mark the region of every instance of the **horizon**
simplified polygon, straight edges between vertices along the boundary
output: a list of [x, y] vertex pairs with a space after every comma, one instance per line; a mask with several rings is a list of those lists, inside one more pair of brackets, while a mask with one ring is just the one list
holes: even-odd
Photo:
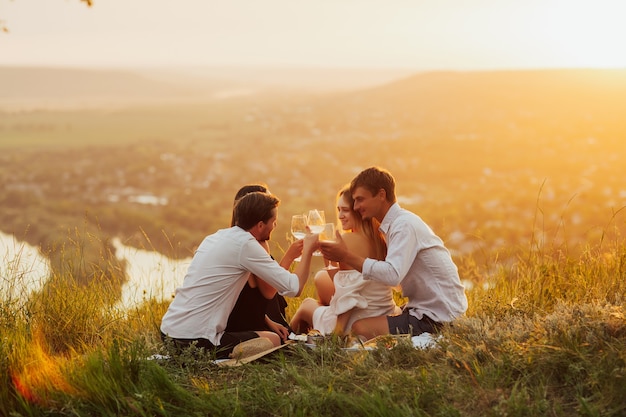
[[571, 66], [554, 66], [471, 68], [466, 69], [460, 68], [442, 68], [422, 69], [411, 67], [378, 67], [356, 66], [332, 66], [310, 65], [250, 64], [233, 65], [223, 64], [212, 64], [200, 65], [196, 64], [184, 65], [113, 65], [109, 66], [91, 65], [86, 64], [82, 65], [61, 64], [49, 63], [43, 64], [35, 63], [31, 64], [11, 63], [0, 63], [0, 69], [18, 68], [64, 70], [111, 71], [131, 71], [160, 70], [169, 71], [192, 70], [235, 70], [250, 71], [254, 70], [269, 71], [323, 71], [346, 72], [404, 72], [412, 74], [429, 73], [467, 73], [510, 72], [523, 72], [585, 70], [626, 70], [626, 63], [619, 66], [595, 66], [591, 65]]
[[14, 112], [37, 109], [71, 110], [103, 108], [110, 109], [149, 104], [197, 103], [272, 93], [293, 93], [322, 95], [365, 92], [372, 89], [391, 88], [399, 83], [427, 81], [442, 77], [481, 83], [480, 79], [507, 80], [511, 81], [540, 77], [556, 80], [575, 79], [586, 85], [607, 86], [623, 89], [626, 78], [626, 68], [568, 68], [489, 70], [462, 71], [458, 70], [425, 71], [312, 68], [265, 68], [261, 69], [216, 67], [162, 68], [145, 69], [5, 66], [0, 66], [0, 112]]

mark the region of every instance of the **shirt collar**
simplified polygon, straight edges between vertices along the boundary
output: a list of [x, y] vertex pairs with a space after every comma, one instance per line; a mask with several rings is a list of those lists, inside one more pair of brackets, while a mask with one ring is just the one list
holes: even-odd
[[389, 209], [385, 215], [380, 225], [379, 229], [382, 233], [387, 234], [389, 230], [391, 224], [399, 214], [401, 210], [399, 205], [396, 201]]

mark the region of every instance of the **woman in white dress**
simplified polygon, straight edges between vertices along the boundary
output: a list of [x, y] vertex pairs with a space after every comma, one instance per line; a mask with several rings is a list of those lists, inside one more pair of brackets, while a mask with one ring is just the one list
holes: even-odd
[[[348, 333], [355, 320], [383, 315], [392, 315], [400, 312], [393, 300], [392, 288], [376, 281], [364, 280], [361, 273], [341, 263], [338, 270], [320, 270], [315, 277], [315, 283], [319, 299], [306, 298], [293, 316], [289, 326], [300, 334], [314, 328], [323, 334], [337, 333], [341, 334]], [[358, 253], [365, 257], [382, 260], [386, 255], [386, 244], [378, 228], [379, 224], [376, 219], [362, 221], [359, 213], [353, 211], [354, 203], [348, 187], [344, 187], [339, 193], [337, 199], [337, 212], [343, 233], [342, 238], [351, 252]]]

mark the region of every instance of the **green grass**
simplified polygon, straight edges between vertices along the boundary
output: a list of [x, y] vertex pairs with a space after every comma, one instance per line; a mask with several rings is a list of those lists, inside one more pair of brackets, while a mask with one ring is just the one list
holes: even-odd
[[[381, 349], [364, 353], [344, 352], [333, 339], [315, 351], [302, 346], [291, 346], [253, 363], [233, 368], [219, 368], [208, 357], [149, 360], [150, 355], [164, 352], [158, 337], [158, 325], [168, 303], [149, 301], [131, 311], [118, 311], [109, 295], [116, 290], [109, 287], [111, 270], [86, 285], [73, 278], [71, 266], [63, 276], [53, 276], [40, 292], [26, 297], [0, 299], [0, 416], [183, 416], [218, 415], [241, 416], [339, 416], [623, 416], [626, 412], [626, 248], [618, 245], [602, 252], [590, 248], [577, 260], [546, 249], [528, 254], [515, 265], [504, 268], [467, 292], [470, 306], [467, 315], [443, 330], [438, 347], [419, 351], [403, 340], [392, 350]], [[63, 253], [66, 263], [80, 262], [80, 257], [68, 246]], [[289, 312], [296, 308], [301, 299], [291, 299]], [[94, 266], [93, 276], [98, 276], [99, 264]]]

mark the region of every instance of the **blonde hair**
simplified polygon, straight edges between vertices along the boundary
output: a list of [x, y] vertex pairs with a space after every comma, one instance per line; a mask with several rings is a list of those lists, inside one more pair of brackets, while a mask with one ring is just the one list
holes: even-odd
[[354, 211], [354, 202], [349, 185], [347, 185], [338, 193], [337, 200], [341, 199], [343, 197], [350, 207], [350, 211], [355, 225], [353, 231], [363, 233], [369, 241], [371, 249], [374, 252], [371, 254], [373, 259], [384, 260], [387, 253], [387, 246], [383, 234], [379, 231], [380, 222], [374, 218], [364, 220], [358, 212]]

